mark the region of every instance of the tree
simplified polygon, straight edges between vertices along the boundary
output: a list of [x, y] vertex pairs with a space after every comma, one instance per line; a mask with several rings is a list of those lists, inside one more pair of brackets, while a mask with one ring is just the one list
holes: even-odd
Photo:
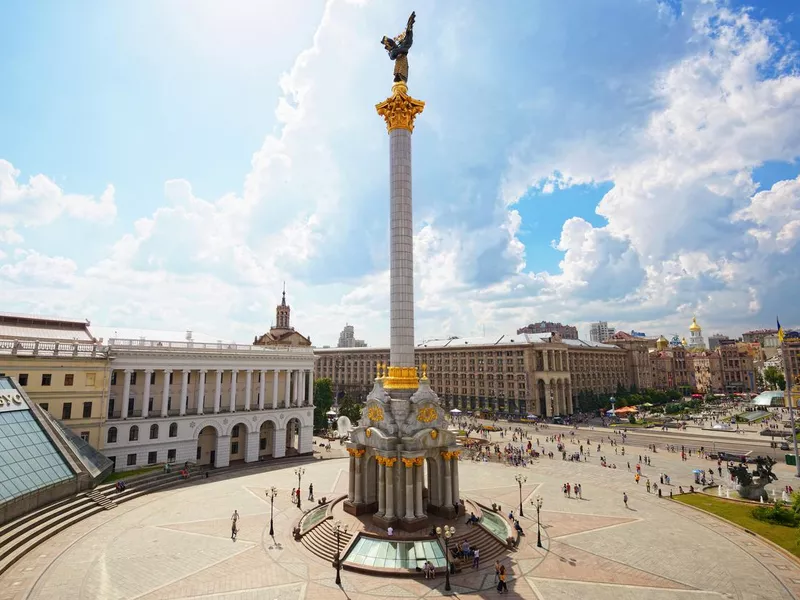
[[328, 418], [326, 413], [330, 410], [333, 404], [333, 389], [331, 379], [327, 378], [321, 378], [314, 381], [314, 430], [324, 430], [328, 428]]
[[783, 390], [785, 387], [786, 383], [784, 374], [776, 366], [770, 366], [763, 370], [763, 378], [768, 385], [774, 389]]
[[354, 426], [357, 424], [361, 417], [362, 408], [349, 394], [345, 394], [339, 406], [339, 415], [348, 417]]

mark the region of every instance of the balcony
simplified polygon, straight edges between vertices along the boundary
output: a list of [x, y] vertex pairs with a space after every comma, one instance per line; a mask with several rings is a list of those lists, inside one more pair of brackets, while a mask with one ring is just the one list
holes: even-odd
[[[147, 419], [168, 418], [180, 416], [180, 409], [169, 409], [167, 417], [161, 417], [160, 408], [149, 412]], [[234, 414], [230, 411], [228, 406], [221, 407], [218, 413], [213, 413], [213, 407], [204, 406], [204, 415], [223, 414]], [[235, 414], [249, 412], [260, 412], [257, 405], [251, 405], [250, 411], [245, 410], [244, 405], [236, 407]], [[117, 411], [107, 414], [107, 421], [123, 420], [121, 411]], [[128, 420], [142, 418], [142, 410], [129, 411]], [[197, 416], [195, 407], [188, 407], [185, 416]], [[299, 407], [293, 405], [288, 408], [310, 408], [311, 404], [304, 404]], [[271, 404], [267, 404], [262, 411], [269, 411], [273, 410]], [[284, 409], [283, 404], [281, 404], [274, 410], [280, 410]]]
[[223, 342], [213, 343], [201, 343], [189, 341], [165, 341], [142, 339], [131, 339], [111, 338], [106, 342], [109, 349], [123, 349], [149, 351], [187, 350], [213, 352], [225, 352], [271, 354], [279, 355], [294, 354], [313, 356], [313, 347], [287, 346], [258, 346]]

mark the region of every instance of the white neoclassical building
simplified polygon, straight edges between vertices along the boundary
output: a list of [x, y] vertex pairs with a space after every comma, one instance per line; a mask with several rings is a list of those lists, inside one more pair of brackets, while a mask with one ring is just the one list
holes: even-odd
[[111, 338], [107, 342], [111, 372], [106, 418], [101, 443], [102, 452], [114, 461], [118, 471], [164, 462], [208, 464], [223, 468], [235, 461], [250, 462], [312, 452], [314, 359], [312, 347], [248, 345], [228, 343], [201, 343], [190, 340], [128, 339]]

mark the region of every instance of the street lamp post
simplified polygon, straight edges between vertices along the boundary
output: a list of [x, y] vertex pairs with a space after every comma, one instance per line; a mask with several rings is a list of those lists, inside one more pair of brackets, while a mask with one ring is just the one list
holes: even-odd
[[340, 545], [340, 535], [342, 531], [346, 534], [348, 526], [343, 524], [337, 519], [333, 524], [333, 529], [336, 535], [336, 551], [334, 559], [335, 563], [336, 573], [335, 585], [341, 585], [341, 581], [340, 572], [341, 568]]
[[522, 475], [518, 473], [515, 478], [519, 486], [519, 514], [521, 517], [524, 516], [523, 510], [522, 495], [522, 485], [527, 481], [527, 477]]
[[436, 534], [442, 544], [445, 556], [446, 564], [446, 572], [445, 591], [451, 591], [450, 580], [450, 565], [448, 541], [456, 532], [455, 527], [445, 525], [444, 527], [436, 527]]
[[277, 490], [274, 486], [267, 492], [265, 492], [266, 496], [270, 499], [270, 528], [269, 535], [274, 537], [273, 515], [274, 499], [277, 495]]
[[531, 504], [536, 507], [537, 517], [537, 548], [543, 548], [541, 540], [540, 512], [541, 508], [543, 504], [543, 500], [541, 496], [537, 495], [534, 500], [531, 501]]
[[298, 479], [298, 493], [297, 497], [298, 505], [298, 509], [301, 509], [301, 499], [302, 495], [301, 488], [302, 490], [301, 481], [302, 476], [305, 472], [305, 468], [299, 467], [294, 470], [295, 475], [297, 475]]

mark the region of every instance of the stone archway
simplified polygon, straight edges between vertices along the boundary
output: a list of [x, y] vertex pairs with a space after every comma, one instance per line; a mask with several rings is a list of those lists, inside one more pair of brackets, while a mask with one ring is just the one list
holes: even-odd
[[274, 422], [268, 419], [262, 423], [259, 429], [259, 443], [258, 457], [260, 461], [266, 457], [272, 457], [274, 452], [276, 433], [276, 426]]
[[235, 462], [244, 461], [246, 458], [246, 452], [249, 429], [244, 421], [238, 421], [231, 425], [229, 432], [230, 444], [229, 462]]
[[217, 428], [211, 425], [208, 425], [199, 430], [197, 441], [196, 463], [199, 465], [207, 465], [216, 466], [218, 451], [218, 441], [219, 437]]
[[296, 455], [300, 453], [301, 435], [302, 425], [300, 421], [296, 416], [287, 421], [285, 428], [285, 455], [288, 456]]

